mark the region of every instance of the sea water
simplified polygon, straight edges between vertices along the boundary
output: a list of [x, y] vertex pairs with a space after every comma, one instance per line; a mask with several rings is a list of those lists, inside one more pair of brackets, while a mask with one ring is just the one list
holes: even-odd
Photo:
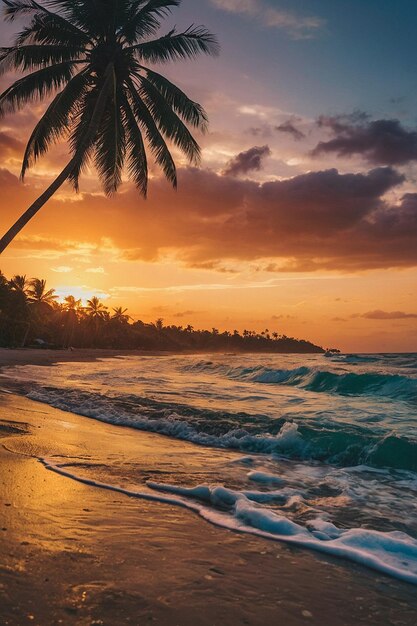
[[356, 355], [233, 355], [131, 356], [85, 363], [64, 363], [53, 366], [17, 366], [6, 371], [32, 399], [115, 426], [150, 431], [206, 447], [208, 459], [213, 448], [237, 451], [216, 467], [187, 474], [187, 464], [180, 459], [172, 466], [167, 480], [157, 480], [158, 474], [138, 484], [134, 463], [118, 464], [109, 456], [105, 472], [88, 471], [49, 459], [41, 459], [47, 468], [95, 487], [114, 489], [129, 496], [143, 497], [190, 508], [212, 523], [314, 549], [358, 562], [410, 582], [417, 583], [417, 354]]

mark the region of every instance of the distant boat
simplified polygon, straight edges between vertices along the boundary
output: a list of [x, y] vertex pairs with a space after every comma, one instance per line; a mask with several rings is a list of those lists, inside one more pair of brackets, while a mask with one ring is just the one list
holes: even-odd
[[327, 349], [324, 354], [325, 357], [331, 357], [342, 353], [341, 352], [339, 349]]

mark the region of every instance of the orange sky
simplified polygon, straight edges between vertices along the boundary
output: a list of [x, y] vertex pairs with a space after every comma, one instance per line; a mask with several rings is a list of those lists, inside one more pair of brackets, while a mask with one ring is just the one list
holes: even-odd
[[[205, 104], [211, 121], [209, 134], [198, 138], [204, 150], [201, 170], [190, 169], [179, 157], [179, 190], [176, 194], [153, 170], [148, 201], [143, 201], [127, 182], [111, 200], [102, 196], [94, 171], [86, 172], [79, 195], [64, 186], [1, 257], [1, 270], [8, 276], [17, 273], [44, 278], [63, 295], [70, 293], [82, 298], [99, 295], [108, 306], [127, 306], [132, 317], [150, 321], [162, 316], [166, 323], [225, 329], [269, 329], [347, 351], [417, 351], [417, 245], [417, 208], [414, 160], [383, 162], [372, 150], [341, 155], [330, 145], [311, 153], [320, 141], [328, 142], [336, 133], [332, 122], [317, 123], [318, 112], [301, 100], [288, 108], [292, 85], [283, 92], [269, 89], [253, 74], [246, 75], [247, 88], [243, 97], [239, 75], [239, 87], [230, 82], [231, 63], [229, 46], [219, 59], [183, 64], [167, 71], [191, 96]], [[65, 143], [43, 158], [22, 185], [18, 178], [24, 143], [43, 108], [39, 104], [0, 121], [1, 232], [6, 229], [59, 172], [69, 159]], [[260, 150], [259, 169], [244, 169], [254, 147]], [[369, 141], [375, 128], [359, 121]], [[220, 23], [206, 25], [221, 31]], [[3, 89], [10, 78], [1, 77]], [[303, 39], [293, 45], [309, 45]], [[353, 117], [347, 123], [354, 127]]]

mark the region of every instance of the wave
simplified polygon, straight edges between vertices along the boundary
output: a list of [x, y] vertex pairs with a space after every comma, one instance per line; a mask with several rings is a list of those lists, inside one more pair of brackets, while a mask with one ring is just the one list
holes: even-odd
[[210, 361], [202, 361], [195, 364], [182, 368], [187, 371], [208, 372], [221, 375], [231, 379], [267, 384], [273, 384], [293, 386], [317, 393], [333, 393], [345, 396], [353, 396], [370, 395], [417, 403], [417, 379], [398, 374], [344, 372], [340, 373], [305, 366], [292, 369], [275, 369], [262, 366], [244, 367], [238, 367], [214, 363]]
[[27, 395], [32, 399], [49, 404], [57, 408], [112, 424], [161, 434], [207, 446], [233, 449], [250, 453], [274, 454], [296, 459], [320, 461], [341, 466], [367, 465], [372, 467], [405, 470], [417, 472], [417, 438], [402, 436], [392, 431], [386, 432], [354, 425], [321, 420], [316, 422], [298, 423], [282, 419], [272, 419], [266, 416], [201, 409], [186, 405], [172, 404], [130, 395], [112, 397], [107, 395], [76, 390], [53, 388], [38, 388]]
[[316, 550], [335, 556], [347, 559], [413, 584], [417, 584], [417, 541], [405, 533], [399, 531], [385, 532], [361, 528], [341, 529], [331, 523], [320, 518], [312, 519], [303, 526], [274, 511], [259, 506], [255, 494], [234, 491], [221, 486], [211, 486], [205, 485], [189, 488], [166, 484], [147, 482], [148, 491], [137, 491], [82, 477], [46, 459], [40, 459], [46, 468], [59, 474], [90, 486], [113, 491], [132, 497], [184, 507], [196, 513], [213, 524], [233, 530]]

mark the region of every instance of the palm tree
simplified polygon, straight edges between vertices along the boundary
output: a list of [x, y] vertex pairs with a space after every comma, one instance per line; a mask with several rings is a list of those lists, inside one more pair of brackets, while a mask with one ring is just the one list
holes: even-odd
[[63, 346], [67, 348], [71, 346], [74, 335], [74, 332], [78, 322], [78, 318], [81, 308], [81, 299], [76, 299], [73, 295], [69, 295], [64, 298], [63, 309], [65, 313], [64, 323]]
[[116, 307], [118, 308], [113, 308], [113, 312], [114, 312], [111, 318], [111, 319], [116, 321], [119, 323], [124, 324], [128, 323], [130, 317], [127, 313], [127, 308], [123, 309], [122, 307]]
[[163, 322], [164, 322], [163, 318], [158, 318], [155, 322], [154, 326], [158, 332], [162, 332], [163, 328]]
[[166, 141], [170, 141], [182, 151], [191, 163], [199, 163], [200, 150], [187, 125], [202, 130], [206, 129], [207, 117], [203, 107], [188, 98], [176, 85], [146, 65], [196, 57], [198, 53], [217, 54], [218, 46], [215, 36], [202, 26], [192, 26], [181, 32], [172, 29], [165, 35], [151, 39], [158, 31], [161, 21], [182, 0], [2, 0], [5, 5], [5, 18], [10, 21], [31, 17], [31, 21], [16, 37], [13, 46], [0, 49], [0, 74], [9, 70], [29, 72], [14, 83], [0, 95], [0, 115], [21, 109], [26, 103], [54, 96], [30, 137], [24, 155], [21, 172], [22, 180], [29, 167], [59, 139], [68, 138], [72, 156], [68, 164], [40, 197], [33, 203], [0, 240], [0, 254], [25, 225], [67, 180], [78, 190], [80, 173], [93, 160], [106, 194], [116, 192], [121, 182], [123, 168], [126, 162], [129, 176], [142, 195], [146, 198], [148, 179], [148, 160], [144, 137], [154, 159], [174, 188], [177, 184], [176, 167]]
[[64, 298], [63, 309], [68, 312], [72, 312], [76, 313], [80, 310], [81, 306], [81, 299], [76, 299], [73, 295], [69, 295]]
[[98, 322], [99, 321], [107, 319], [108, 315], [107, 311], [107, 307], [101, 302], [98, 297], [94, 296], [89, 300], [87, 302], [87, 306], [85, 307], [85, 311], [90, 319]]
[[16, 275], [12, 277], [9, 283], [12, 290], [22, 294], [26, 297], [28, 295], [29, 287], [29, 282], [26, 277], [26, 275]]
[[46, 279], [41, 279], [35, 278], [30, 281], [30, 288], [28, 292], [30, 299], [31, 303], [41, 303], [49, 305], [53, 305], [58, 296], [54, 294], [55, 290], [53, 289], [46, 290]]

